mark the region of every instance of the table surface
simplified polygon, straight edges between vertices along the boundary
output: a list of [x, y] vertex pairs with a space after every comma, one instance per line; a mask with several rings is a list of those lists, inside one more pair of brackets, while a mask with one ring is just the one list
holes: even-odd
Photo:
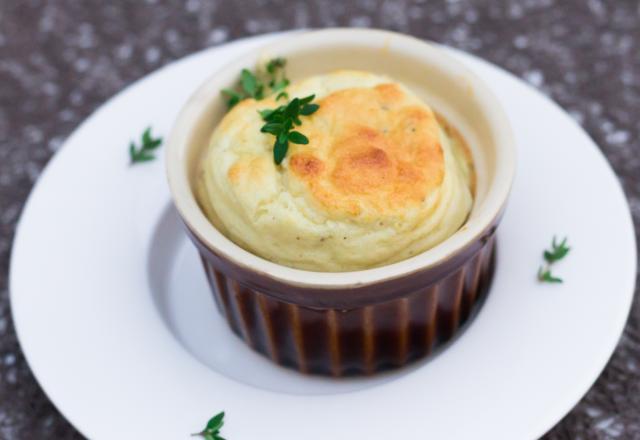
[[[640, 229], [640, 9], [637, 0], [453, 0], [445, 1], [393, 0], [312, 1], [220, 0], [75, 1], [1, 0], [0, 5], [0, 439], [70, 439], [83, 438], [56, 410], [34, 379], [20, 349], [11, 320], [8, 296], [8, 263], [15, 226], [28, 193], [46, 163], [78, 124], [102, 103], [135, 80], [165, 64], [199, 50], [245, 36], [293, 28], [355, 26], [391, 29], [440, 42], [473, 53], [513, 72], [555, 100], [578, 121], [597, 142], [618, 175], [628, 196], [637, 234]], [[636, 300], [623, 336], [605, 371], [584, 398], [544, 439], [640, 439], [640, 304]]]

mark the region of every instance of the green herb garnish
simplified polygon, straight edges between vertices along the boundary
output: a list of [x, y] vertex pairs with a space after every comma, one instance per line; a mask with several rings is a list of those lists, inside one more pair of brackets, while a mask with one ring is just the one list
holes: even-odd
[[236, 90], [228, 89], [223, 89], [221, 92], [222, 94], [227, 96], [228, 97], [227, 104], [228, 109], [232, 108], [242, 100], [246, 98], [245, 97], [244, 94], [234, 91]]
[[263, 120], [267, 123], [261, 128], [261, 132], [271, 134], [275, 136], [273, 151], [274, 157], [274, 161], [278, 166], [282, 162], [286, 155], [288, 150], [289, 142], [297, 144], [308, 144], [309, 140], [306, 136], [298, 131], [292, 130], [296, 126], [300, 126], [302, 123], [299, 116], [309, 116], [318, 110], [319, 106], [311, 103], [315, 96], [314, 94], [303, 98], [295, 98], [286, 105], [282, 105], [274, 109], [263, 110], [259, 112]]
[[220, 412], [209, 420], [205, 428], [202, 432], [198, 433], [192, 434], [192, 436], [200, 436], [207, 440], [226, 440], [218, 434], [224, 423], [224, 412]]
[[251, 98], [258, 100], [262, 99], [263, 97], [264, 86], [254, 74], [246, 69], [241, 70], [241, 85], [244, 92]]
[[274, 58], [267, 63], [264, 70], [257, 69], [254, 73], [247, 69], [242, 69], [240, 77], [239, 88], [233, 89], [224, 89], [220, 92], [227, 97], [227, 105], [229, 110], [244, 99], [252, 98], [256, 100], [260, 100], [271, 94], [278, 93], [276, 100], [289, 97], [284, 90], [291, 82], [285, 76], [284, 68], [287, 61], [283, 58]]
[[569, 252], [571, 248], [567, 246], [567, 238], [565, 237], [562, 241], [558, 243], [555, 236], [552, 238], [552, 245], [550, 250], [544, 250], [543, 255], [546, 265], [540, 266], [538, 273], [538, 279], [540, 282], [557, 283], [563, 283], [562, 279], [553, 275], [551, 271], [551, 266], [556, 262], [564, 258]]
[[267, 72], [271, 75], [276, 75], [278, 71], [279, 70], [283, 69], [286, 65], [286, 59], [282, 58], [283, 57], [280, 57], [272, 59], [267, 63], [266, 68]]
[[151, 161], [155, 159], [154, 150], [158, 148], [162, 143], [162, 138], [153, 138], [151, 134], [151, 127], [148, 127], [141, 136], [141, 145], [138, 149], [132, 140], [129, 146], [130, 162], [132, 164]]
[[[309, 140], [306, 136], [293, 128], [302, 124], [300, 116], [309, 116], [318, 110], [319, 106], [310, 102], [314, 99], [314, 94], [303, 98], [295, 98], [285, 105], [281, 105], [275, 109], [269, 109], [258, 111], [265, 123], [260, 132], [272, 134], [275, 138], [273, 150], [274, 156], [274, 161], [278, 166], [283, 161], [287, 153], [290, 142], [298, 144], [308, 144]], [[285, 89], [291, 83], [285, 74], [286, 59], [282, 58], [273, 58], [265, 66], [263, 70], [258, 69], [255, 73], [246, 69], [242, 70], [239, 83], [239, 89], [224, 89], [220, 92], [226, 96], [228, 109], [232, 108], [244, 99], [252, 98], [256, 100], [260, 100], [267, 96], [277, 93], [276, 101], [283, 99], [288, 100], [289, 96]]]
[[566, 256], [571, 249], [566, 245], [567, 241], [566, 236], [559, 244], [556, 242], [556, 238], [554, 235], [552, 242], [552, 246], [551, 250], [545, 250], [543, 254], [545, 261], [549, 264], [553, 263], [560, 260]]
[[286, 65], [286, 60], [283, 58], [276, 58], [269, 61], [266, 67], [266, 70], [269, 76], [269, 86], [273, 93], [278, 93], [276, 100], [284, 99], [288, 99], [288, 94], [284, 90], [291, 82], [285, 77], [284, 68]]
[[538, 280], [541, 282], [558, 283], [562, 283], [563, 281], [562, 279], [554, 276], [551, 272], [550, 268], [548, 267], [541, 266], [539, 269], [538, 274]]

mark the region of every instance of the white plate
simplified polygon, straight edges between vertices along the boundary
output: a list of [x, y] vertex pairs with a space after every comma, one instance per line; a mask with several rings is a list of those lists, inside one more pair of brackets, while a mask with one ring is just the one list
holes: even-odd
[[[469, 55], [448, 50], [488, 82], [511, 117], [519, 147], [519, 168], [511, 200], [499, 232], [498, 267], [490, 295], [479, 314], [461, 338], [433, 359], [396, 373], [363, 380], [335, 380], [306, 377], [275, 366], [249, 350], [229, 332], [215, 309], [194, 249], [187, 241], [171, 206], [162, 161], [128, 167], [127, 143], [148, 125], [165, 136], [182, 104], [207, 75], [234, 57], [277, 36], [245, 40], [193, 55], [153, 73], [114, 97], [77, 129], [47, 167], [24, 209], [14, 244], [10, 277], [12, 309], [17, 332], [29, 364], [46, 393], [66, 417], [86, 436], [96, 439], [186, 439], [220, 409], [228, 413], [222, 433], [228, 440], [285, 439], [534, 439], [550, 428], [580, 399], [603, 369], [622, 331], [632, 300], [636, 264], [635, 241], [630, 214], [618, 181], [596, 146], [572, 119], [551, 102], [509, 74]], [[556, 269], [567, 281], [562, 285], [540, 285], [534, 280], [542, 253], [553, 234], [568, 234], [574, 250]]]

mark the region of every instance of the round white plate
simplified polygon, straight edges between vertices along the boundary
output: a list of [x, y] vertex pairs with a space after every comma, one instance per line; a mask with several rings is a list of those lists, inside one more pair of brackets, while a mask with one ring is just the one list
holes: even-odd
[[[554, 425], [586, 392], [608, 361], [623, 328], [632, 300], [636, 265], [635, 242], [629, 210], [617, 179], [596, 146], [572, 119], [542, 95], [502, 70], [460, 52], [447, 50], [486, 80], [503, 103], [512, 122], [519, 148], [519, 166], [513, 193], [499, 233], [498, 266], [492, 289], [481, 312], [457, 341], [433, 359], [402, 371], [369, 379], [341, 380], [306, 377], [273, 365], [251, 351], [232, 335], [214, 308], [195, 250], [187, 241], [170, 202], [162, 160], [130, 168], [126, 146], [150, 124], [156, 133], [166, 135], [181, 105], [204, 78], [237, 55], [279, 36], [264, 36], [207, 50], [165, 67], [119, 93], [79, 127], [47, 167], [24, 209], [14, 244], [10, 276], [12, 309], [19, 339], [32, 370], [51, 400], [80, 431], [92, 439], [183, 439], [202, 428], [210, 416], [223, 409], [227, 415], [222, 433], [228, 440], [425, 439], [534, 439]], [[572, 252], [555, 270], [566, 279], [563, 285], [540, 285], [535, 279], [542, 252], [554, 234], [569, 236]]]

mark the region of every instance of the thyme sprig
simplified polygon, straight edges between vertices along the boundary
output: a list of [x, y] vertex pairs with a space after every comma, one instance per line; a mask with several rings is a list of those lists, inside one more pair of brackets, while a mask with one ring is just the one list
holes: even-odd
[[226, 440], [218, 434], [220, 430], [224, 424], [224, 412], [220, 412], [211, 418], [207, 423], [207, 424], [202, 432], [192, 434], [192, 436], [200, 436], [207, 440]]
[[543, 250], [543, 257], [546, 263], [539, 268], [538, 275], [538, 279], [540, 282], [555, 283], [562, 283], [563, 279], [552, 274], [551, 270], [551, 266], [558, 261], [562, 260], [567, 255], [571, 249], [567, 244], [567, 239], [566, 237], [558, 243], [555, 235], [552, 240], [551, 250]]
[[141, 137], [141, 145], [138, 149], [133, 141], [129, 145], [130, 162], [132, 165], [138, 163], [147, 162], [155, 159], [154, 151], [162, 144], [162, 137], [154, 138], [151, 134], [151, 127], [148, 127], [143, 133]]
[[542, 282], [555, 283], [563, 283], [563, 280], [561, 278], [554, 276], [551, 272], [550, 268], [548, 267], [541, 266], [539, 269], [538, 274], [538, 280]]
[[553, 264], [553, 263], [562, 259], [569, 253], [570, 249], [567, 245], [567, 240], [566, 236], [560, 243], [557, 243], [555, 235], [552, 241], [552, 246], [551, 250], [545, 250], [543, 254], [545, 261], [549, 264]]
[[310, 95], [303, 98], [295, 98], [286, 105], [282, 105], [274, 109], [267, 109], [259, 112], [265, 124], [261, 127], [261, 132], [271, 134], [275, 136], [273, 149], [274, 161], [277, 165], [281, 164], [287, 154], [289, 142], [297, 144], [308, 144], [309, 140], [305, 135], [298, 131], [294, 130], [295, 126], [300, 126], [302, 123], [300, 116], [309, 116], [318, 110], [319, 105], [312, 103], [316, 95]]
[[282, 58], [273, 58], [267, 63], [263, 69], [256, 69], [255, 73], [245, 68], [241, 72], [238, 87], [232, 89], [226, 88], [220, 92], [227, 97], [228, 111], [244, 99], [252, 98], [256, 100], [261, 100], [270, 95], [278, 93], [276, 100], [289, 97], [284, 90], [290, 83], [285, 74], [286, 59]]
[[[308, 144], [309, 140], [306, 136], [293, 128], [302, 125], [301, 116], [309, 116], [318, 110], [319, 105], [312, 103], [315, 95], [310, 95], [303, 98], [295, 98], [286, 104], [273, 109], [266, 109], [259, 112], [265, 124], [261, 128], [261, 132], [271, 134], [275, 137], [273, 149], [274, 162], [279, 166], [286, 156], [290, 143], [301, 144]], [[289, 96], [285, 89], [291, 84], [285, 73], [286, 59], [278, 57], [267, 62], [263, 69], [257, 69], [254, 73], [245, 68], [241, 72], [238, 87], [231, 89], [224, 89], [220, 92], [227, 97], [228, 111], [243, 100], [251, 98], [256, 100], [260, 100], [277, 93], [275, 100], [278, 101], [282, 99], [288, 100]]]

